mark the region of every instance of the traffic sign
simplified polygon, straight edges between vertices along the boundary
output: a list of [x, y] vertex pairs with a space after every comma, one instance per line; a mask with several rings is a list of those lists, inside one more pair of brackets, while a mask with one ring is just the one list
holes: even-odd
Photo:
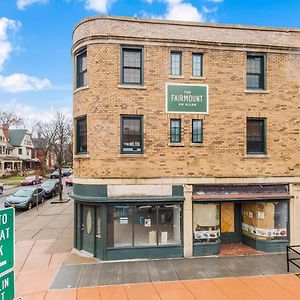
[[[13, 208], [6, 208], [8, 209], [4, 209], [0, 210], [0, 274], [6, 272], [10, 269], [14, 267], [14, 213], [15, 213]], [[2, 300], [1, 298], [0, 296], [0, 300]]]
[[0, 276], [0, 300], [10, 300], [14, 299], [15, 294], [14, 279], [14, 271], [12, 271], [10, 272]]

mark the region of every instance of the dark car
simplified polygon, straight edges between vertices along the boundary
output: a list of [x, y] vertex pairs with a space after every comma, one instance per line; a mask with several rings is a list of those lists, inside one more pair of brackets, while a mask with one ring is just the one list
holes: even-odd
[[39, 203], [45, 202], [44, 201], [44, 189], [40, 187], [31, 187], [27, 186], [29, 187], [22, 187], [18, 189], [15, 193], [11, 195], [5, 200], [4, 205], [6, 207], [13, 207], [17, 209], [30, 209], [37, 204], [37, 198]]
[[64, 177], [68, 177], [68, 176], [72, 175], [72, 169], [67, 169], [63, 170], [62, 174]]
[[45, 181], [41, 186], [44, 190], [44, 194], [45, 198], [52, 198], [59, 194], [59, 180], [57, 179], [49, 179]]
[[40, 176], [29, 176], [27, 177], [21, 181], [21, 185], [23, 186], [32, 185], [40, 184], [42, 181], [42, 177]]
[[65, 181], [66, 186], [73, 186], [73, 175], [70, 175]]
[[57, 171], [55, 171], [51, 173], [50, 178], [53, 179], [59, 179], [59, 172]]

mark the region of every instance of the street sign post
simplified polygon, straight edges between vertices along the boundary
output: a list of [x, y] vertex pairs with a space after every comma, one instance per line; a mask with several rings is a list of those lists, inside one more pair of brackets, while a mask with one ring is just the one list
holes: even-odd
[[6, 275], [0, 275], [0, 300], [10, 300], [14, 299], [15, 295], [14, 278], [14, 271], [9, 271], [11, 272], [4, 274]]
[[13, 208], [8, 208], [0, 210], [0, 300], [10, 300], [14, 299], [15, 292], [14, 283], [14, 272], [13, 270], [15, 258], [14, 246], [15, 228], [15, 212]]
[[[0, 274], [6, 272], [10, 269], [14, 267], [14, 209], [12, 208], [6, 208], [8, 209], [4, 209], [0, 210]], [[2, 300], [1, 297], [0, 300]]]

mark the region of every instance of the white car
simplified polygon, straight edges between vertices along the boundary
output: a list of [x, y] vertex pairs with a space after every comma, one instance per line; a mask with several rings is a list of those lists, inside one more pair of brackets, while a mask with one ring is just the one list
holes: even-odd
[[4, 189], [4, 184], [2, 183], [0, 183], [0, 194], [2, 194]]

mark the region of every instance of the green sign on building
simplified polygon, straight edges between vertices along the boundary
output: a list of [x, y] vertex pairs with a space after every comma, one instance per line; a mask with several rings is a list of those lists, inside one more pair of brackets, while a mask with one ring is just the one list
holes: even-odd
[[166, 83], [166, 113], [181, 113], [204, 114], [208, 114], [208, 85], [200, 84], [180, 84]]
[[14, 277], [14, 271], [12, 271], [8, 273], [0, 276], [0, 299], [3, 300], [13, 300], [15, 296]]
[[[14, 209], [12, 208], [6, 208], [8, 209], [4, 209], [0, 210], [0, 274], [4, 273], [5, 272], [14, 267]], [[2, 300], [1, 297], [0, 298]]]

